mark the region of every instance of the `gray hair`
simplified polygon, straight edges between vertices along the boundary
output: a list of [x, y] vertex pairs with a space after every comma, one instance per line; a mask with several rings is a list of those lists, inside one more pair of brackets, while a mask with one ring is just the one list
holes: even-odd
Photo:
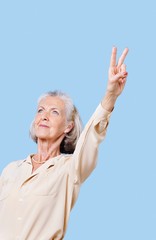
[[[70, 97], [66, 94], [60, 91], [50, 91], [40, 96], [38, 100], [38, 104], [44, 98], [48, 96], [54, 97], [58, 97], [64, 101], [66, 110], [66, 115], [67, 121], [73, 121], [74, 125], [74, 126], [69, 133], [66, 134], [62, 142], [61, 141], [60, 149], [61, 153], [67, 153], [69, 154], [74, 152], [77, 142], [82, 131], [82, 122], [79, 114], [77, 109], [73, 103]], [[37, 137], [35, 133], [34, 120], [33, 121], [30, 127], [30, 136], [33, 140], [33, 141], [37, 143]]]

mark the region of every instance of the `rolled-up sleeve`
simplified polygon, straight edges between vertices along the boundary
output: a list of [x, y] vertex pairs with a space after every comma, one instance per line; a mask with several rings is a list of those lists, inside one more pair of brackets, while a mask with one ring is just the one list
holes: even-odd
[[87, 124], [86, 125], [78, 141], [75, 151], [73, 155], [72, 163], [72, 167], [71, 169], [74, 179], [74, 183], [78, 182], [80, 184], [86, 180], [86, 179], [91, 173], [95, 167], [97, 162], [98, 148], [98, 147], [101, 142], [105, 137], [107, 128], [108, 126], [111, 113], [107, 111], [103, 108], [101, 104], [99, 104], [99, 105]]

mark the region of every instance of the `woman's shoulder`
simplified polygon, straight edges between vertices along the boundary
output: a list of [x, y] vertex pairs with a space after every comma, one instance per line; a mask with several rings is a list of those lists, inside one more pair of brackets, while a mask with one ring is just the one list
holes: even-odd
[[24, 160], [15, 160], [7, 164], [4, 168], [1, 175], [2, 176], [10, 174], [14, 172], [26, 159], [22, 159]]

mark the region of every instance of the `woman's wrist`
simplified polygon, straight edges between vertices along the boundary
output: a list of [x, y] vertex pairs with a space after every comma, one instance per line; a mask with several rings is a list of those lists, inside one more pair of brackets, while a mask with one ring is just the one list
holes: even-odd
[[107, 91], [104, 97], [103, 98], [101, 103], [103, 108], [108, 111], [111, 112], [113, 109], [118, 96], [113, 94], [114, 93], [112, 93], [108, 91]]

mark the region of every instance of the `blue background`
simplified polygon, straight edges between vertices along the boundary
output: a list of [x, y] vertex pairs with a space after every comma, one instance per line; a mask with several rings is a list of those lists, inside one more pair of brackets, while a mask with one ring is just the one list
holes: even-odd
[[118, 46], [118, 57], [125, 47], [129, 47], [130, 51], [126, 60], [127, 68], [129, 74], [127, 83], [123, 94], [119, 97], [112, 116], [105, 141], [100, 146], [98, 167], [83, 185], [77, 203], [72, 211], [65, 240], [93, 240], [97, 239], [108, 240], [156, 240], [156, 195], [155, 191], [156, 175], [156, 165], [155, 136], [156, 132], [155, 97], [156, 80], [155, 75], [156, 36], [155, 32], [156, 8], [154, 0], [142, 1], [121, 1], [87, 0], [71, 1], [67, 0], [23, 1], [15, 1], [1, 0], [0, 5], [0, 75], [1, 89], [0, 94], [1, 112], [0, 116], [1, 148], [0, 171], [11, 161], [23, 158], [29, 154], [36, 151], [36, 146], [29, 137], [29, 127], [36, 110], [36, 102], [39, 96], [46, 91], [58, 89], [67, 92], [72, 98], [79, 110], [84, 124], [88, 120], [105, 93], [108, 69], [112, 45]]

